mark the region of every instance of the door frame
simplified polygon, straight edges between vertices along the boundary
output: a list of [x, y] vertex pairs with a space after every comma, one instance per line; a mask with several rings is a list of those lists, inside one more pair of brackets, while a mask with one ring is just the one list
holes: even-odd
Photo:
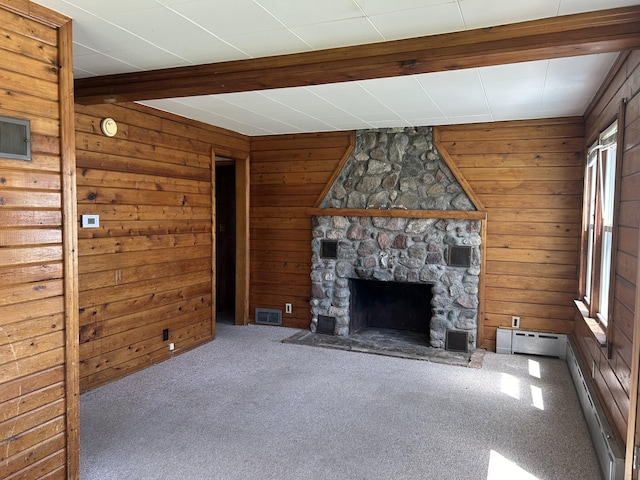
[[[249, 226], [249, 207], [250, 181], [249, 156], [242, 158], [230, 158], [234, 165], [235, 173], [235, 221], [236, 225], [235, 238], [235, 288], [234, 311], [234, 324], [239, 325], [247, 325], [249, 321], [249, 283], [250, 279], [249, 250], [250, 243]], [[212, 285], [213, 300], [212, 305], [213, 331], [215, 335], [216, 311], [217, 300], [216, 295], [217, 278], [216, 263], [217, 254], [216, 247], [216, 218], [215, 214], [216, 206], [216, 158], [215, 151], [212, 151], [211, 181], [212, 187], [212, 269], [213, 274]]]
[[236, 209], [236, 274], [235, 325], [247, 325], [249, 321], [249, 298], [250, 264], [249, 250], [250, 246], [249, 211], [250, 203], [250, 156], [235, 160]]

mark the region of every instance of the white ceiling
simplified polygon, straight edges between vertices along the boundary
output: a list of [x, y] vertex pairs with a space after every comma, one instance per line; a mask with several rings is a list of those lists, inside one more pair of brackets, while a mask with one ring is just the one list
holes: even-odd
[[[569, 14], [640, 4], [640, 0], [108, 0], [34, 0], [45, 6], [71, 17], [74, 21], [74, 71], [77, 78], [260, 57], [452, 32]], [[141, 103], [186, 117], [249, 135], [262, 135], [418, 125], [436, 125], [582, 115], [618, 55], [611, 53], [373, 80], [252, 92], [145, 101]]]

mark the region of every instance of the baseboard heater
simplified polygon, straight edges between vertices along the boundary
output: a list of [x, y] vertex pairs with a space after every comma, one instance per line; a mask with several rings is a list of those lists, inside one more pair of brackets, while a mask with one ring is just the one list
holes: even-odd
[[566, 344], [566, 359], [581, 405], [586, 422], [588, 426], [604, 480], [622, 480], [624, 476], [624, 457], [619, 446], [615, 440], [598, 399], [590, 384], [584, 377], [583, 372], [587, 371], [581, 361], [575, 353], [573, 342], [569, 339]]
[[563, 334], [544, 333], [517, 329], [513, 329], [497, 328], [496, 353], [529, 354], [558, 357], [564, 360], [566, 353], [567, 336]]

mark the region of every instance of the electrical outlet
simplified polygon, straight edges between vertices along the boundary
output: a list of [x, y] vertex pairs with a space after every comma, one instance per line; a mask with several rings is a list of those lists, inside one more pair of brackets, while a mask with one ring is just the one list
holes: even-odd
[[170, 343], [169, 346], [169, 351], [173, 351], [175, 347], [175, 344], [174, 343]]
[[292, 304], [288, 303], [286, 303], [285, 306], [285, 313], [290, 314], [292, 313]]
[[512, 323], [512, 328], [519, 328], [520, 326], [520, 317], [518, 316], [513, 316], [511, 317]]

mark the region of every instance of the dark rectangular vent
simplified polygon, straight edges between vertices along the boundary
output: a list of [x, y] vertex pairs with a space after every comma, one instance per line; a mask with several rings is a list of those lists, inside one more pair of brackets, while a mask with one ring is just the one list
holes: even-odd
[[338, 244], [337, 240], [321, 240], [321, 258], [332, 259], [338, 259], [337, 248]]
[[471, 246], [449, 246], [449, 254], [448, 265], [456, 267], [467, 267], [467, 268], [471, 266]]
[[26, 161], [31, 161], [31, 151], [30, 124], [29, 120], [23, 120], [0, 116], [0, 158], [23, 160]]
[[316, 329], [316, 333], [320, 334], [333, 335], [335, 334], [335, 330], [336, 318], [331, 316], [319, 315]]
[[462, 331], [450, 330], [446, 330], [446, 336], [445, 349], [449, 351], [464, 352], [468, 352], [468, 332]]
[[269, 325], [282, 325], [282, 311], [280, 310], [274, 309], [256, 308], [255, 313], [255, 320], [256, 324]]

